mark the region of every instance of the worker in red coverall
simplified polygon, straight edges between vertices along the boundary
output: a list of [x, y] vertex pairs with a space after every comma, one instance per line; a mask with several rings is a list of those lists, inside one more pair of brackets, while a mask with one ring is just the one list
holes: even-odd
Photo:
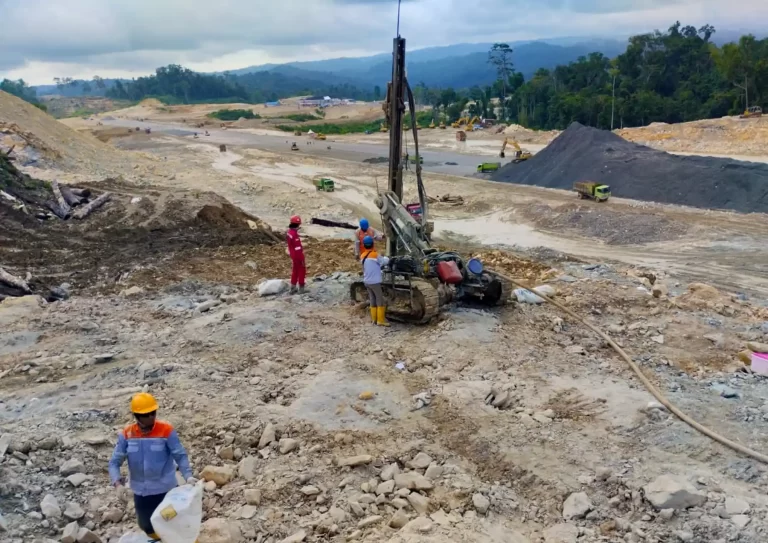
[[293, 294], [297, 293], [301, 294], [305, 292], [305, 283], [306, 271], [305, 258], [301, 241], [298, 230], [301, 224], [301, 218], [297, 215], [291, 216], [289, 228], [286, 235], [287, 249], [292, 262], [292, 267], [290, 293]]

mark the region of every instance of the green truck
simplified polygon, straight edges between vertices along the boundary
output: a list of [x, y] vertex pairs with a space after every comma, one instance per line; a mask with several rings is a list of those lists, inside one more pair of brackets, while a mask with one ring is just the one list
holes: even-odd
[[592, 199], [599, 202], [607, 201], [611, 197], [610, 186], [599, 183], [590, 181], [586, 182], [575, 182], [572, 189], [577, 193], [579, 198], [584, 199]]
[[477, 173], [485, 173], [498, 171], [501, 167], [501, 163], [497, 162], [491, 162], [487, 163], [482, 163], [477, 166]]
[[335, 189], [335, 184], [333, 180], [328, 178], [320, 178], [314, 180], [314, 185], [318, 191], [329, 192], [333, 192]]

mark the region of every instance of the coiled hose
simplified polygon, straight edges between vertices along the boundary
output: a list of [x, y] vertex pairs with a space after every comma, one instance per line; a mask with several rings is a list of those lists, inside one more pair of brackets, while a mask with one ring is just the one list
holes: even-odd
[[516, 286], [529, 291], [561, 310], [573, 319], [589, 328], [610, 345], [617, 354], [627, 363], [649, 392], [665, 407], [673, 414], [682, 421], [699, 432], [719, 443], [731, 449], [764, 463], [768, 464], [768, 456], [762, 454], [727, 438], [702, 425], [687, 415], [670, 402], [648, 379], [634, 362], [621, 347], [614, 342], [609, 336], [560, 303], [505, 275], [495, 272], [500, 277]]

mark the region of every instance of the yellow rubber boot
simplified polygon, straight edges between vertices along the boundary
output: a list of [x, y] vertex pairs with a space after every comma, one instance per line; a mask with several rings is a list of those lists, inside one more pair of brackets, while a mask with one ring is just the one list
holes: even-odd
[[376, 308], [377, 310], [377, 325], [380, 326], [389, 327], [390, 323], [386, 319], [385, 315], [386, 311], [386, 306], [380, 306]]
[[151, 541], [160, 542], [161, 540], [160, 536], [154, 532], [152, 533], [147, 534], [147, 536]]
[[370, 306], [370, 314], [372, 323], [375, 324], [377, 323], [377, 310], [378, 308], [374, 306]]

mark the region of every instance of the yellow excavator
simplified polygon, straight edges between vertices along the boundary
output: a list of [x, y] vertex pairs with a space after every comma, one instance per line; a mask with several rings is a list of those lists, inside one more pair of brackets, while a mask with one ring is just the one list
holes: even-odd
[[763, 112], [761, 106], [750, 106], [739, 118], [744, 119], [757, 118], [762, 117]]
[[439, 129], [443, 129], [444, 130], [446, 129], [446, 125], [445, 122], [440, 122], [439, 127]]
[[516, 164], [532, 158], [533, 155], [530, 151], [521, 149], [521, 148], [517, 142], [513, 140], [511, 141], [507, 138], [505, 138], [499, 155], [501, 158], [505, 158], [505, 151], [508, 144], [511, 144], [515, 150], [512, 162]]
[[467, 122], [466, 131], [470, 132], [474, 131], [474, 128], [476, 124], [481, 124], [482, 122], [480, 118], [476, 116]]
[[463, 126], [468, 124], [470, 120], [469, 117], [463, 117], [459, 119], [456, 122], [452, 123], [452, 127], [457, 129], [463, 127]]
[[436, 124], [435, 124], [434, 120], [430, 123], [429, 127], [430, 129], [434, 129], [436, 128]]

